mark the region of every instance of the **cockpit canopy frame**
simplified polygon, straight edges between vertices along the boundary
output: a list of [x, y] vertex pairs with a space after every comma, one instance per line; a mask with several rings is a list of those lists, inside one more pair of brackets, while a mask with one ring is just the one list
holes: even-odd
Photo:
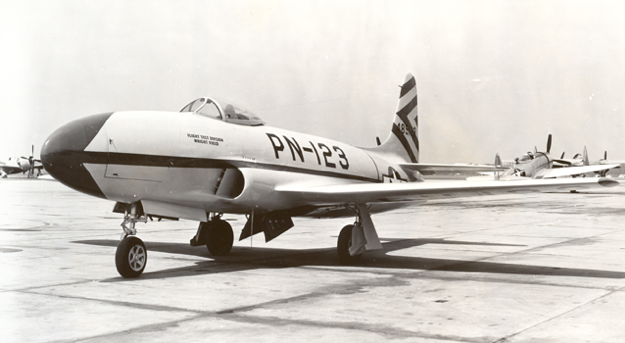
[[221, 99], [206, 97], [201, 97], [186, 105], [180, 112], [192, 112], [206, 117], [240, 125], [255, 126], [264, 125], [263, 120], [246, 109], [231, 102]]

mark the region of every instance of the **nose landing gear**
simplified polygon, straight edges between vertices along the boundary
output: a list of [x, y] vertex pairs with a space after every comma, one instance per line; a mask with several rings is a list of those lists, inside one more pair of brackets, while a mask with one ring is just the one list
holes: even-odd
[[137, 221], [147, 221], [147, 217], [142, 217], [137, 214], [138, 210], [138, 204], [130, 204], [130, 213], [126, 209], [124, 216], [124, 220], [121, 225], [124, 231], [121, 236], [121, 240], [117, 247], [115, 259], [116, 267], [120, 275], [125, 278], [135, 278], [142, 274], [145, 268], [147, 261], [147, 250], [145, 244], [140, 238], [136, 236], [137, 232], [135, 225]]
[[147, 262], [147, 250], [142, 240], [135, 236], [127, 236], [118, 245], [115, 258], [117, 270], [122, 277], [127, 278], [135, 278], [142, 274]]

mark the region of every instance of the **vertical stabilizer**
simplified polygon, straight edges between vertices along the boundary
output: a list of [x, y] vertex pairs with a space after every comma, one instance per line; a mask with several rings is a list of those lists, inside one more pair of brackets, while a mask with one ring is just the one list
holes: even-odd
[[415, 78], [409, 73], [405, 78], [400, 91], [399, 99], [393, 123], [391, 132], [386, 140], [379, 146], [370, 150], [389, 155], [394, 155], [394, 157], [402, 162], [418, 163], [419, 159], [418, 122], [417, 103], [417, 91]]

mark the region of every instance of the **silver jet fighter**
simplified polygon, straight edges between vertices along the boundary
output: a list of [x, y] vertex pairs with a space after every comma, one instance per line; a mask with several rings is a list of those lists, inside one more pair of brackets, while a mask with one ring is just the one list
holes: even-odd
[[[191, 245], [206, 245], [213, 257], [228, 254], [233, 244], [232, 227], [220, 217], [225, 213], [248, 215], [240, 240], [263, 231], [266, 241], [270, 241], [293, 226], [292, 216], [332, 217], [353, 216], [356, 221], [340, 230], [337, 246], [339, 260], [345, 264], [355, 263], [364, 251], [382, 248], [370, 214], [390, 210], [431, 199], [560, 189], [564, 190], [617, 185], [616, 181], [602, 179], [530, 180], [511, 182], [486, 181], [474, 182], [424, 182], [420, 173], [416, 83], [413, 75], [407, 75], [401, 87], [398, 105], [388, 138], [376, 148], [359, 148], [330, 139], [268, 126], [254, 114], [232, 103], [207, 97], [197, 99], [178, 112], [135, 111], [98, 114], [73, 121], [58, 129], [47, 139], [42, 148], [42, 163], [52, 176], [66, 185], [79, 191], [116, 202], [113, 212], [124, 213], [122, 238], [116, 251], [116, 266], [122, 277], [138, 277], [146, 267], [147, 253], [144, 243], [136, 235], [135, 223], [149, 217], [194, 220], [200, 222], [197, 234], [191, 240]], [[446, 165], [427, 164], [426, 169], [443, 170]]]

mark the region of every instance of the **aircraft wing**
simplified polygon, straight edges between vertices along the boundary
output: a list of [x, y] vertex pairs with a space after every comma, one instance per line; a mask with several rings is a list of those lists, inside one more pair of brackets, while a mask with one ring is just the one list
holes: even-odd
[[11, 174], [20, 173], [24, 171], [21, 168], [13, 166], [1, 165], [0, 166], [0, 170], [1, 170], [7, 174]]
[[492, 180], [486, 181], [447, 181], [437, 182], [433, 181], [404, 183], [371, 183], [319, 186], [290, 185], [280, 186], [275, 189], [276, 192], [290, 195], [294, 200], [314, 206], [335, 205], [354, 203], [379, 203], [432, 200], [434, 199], [489, 195], [505, 193], [517, 194], [521, 193], [551, 191], [555, 190], [566, 191], [590, 188], [609, 187], [617, 186], [619, 182], [604, 178], [569, 178], [544, 180], [527, 179], [505, 182]]
[[625, 164], [625, 160], [603, 160], [598, 163], [601, 165], [606, 165], [615, 164], [622, 165], [620, 164]]
[[484, 172], [493, 172], [499, 170], [505, 170], [505, 168], [499, 168], [495, 166], [487, 165], [476, 165], [454, 164], [444, 164], [422, 163], [406, 163], [404, 164], [400, 164], [400, 167], [406, 171], [418, 171], [424, 175], [430, 175], [438, 173], [450, 173], [471, 172], [475, 173]]
[[620, 166], [617, 163], [612, 165], [598, 165], [592, 166], [572, 167], [552, 169], [544, 169], [539, 171], [534, 177], [536, 179], [547, 178], [551, 178], [576, 175], [607, 170], [618, 167]]

